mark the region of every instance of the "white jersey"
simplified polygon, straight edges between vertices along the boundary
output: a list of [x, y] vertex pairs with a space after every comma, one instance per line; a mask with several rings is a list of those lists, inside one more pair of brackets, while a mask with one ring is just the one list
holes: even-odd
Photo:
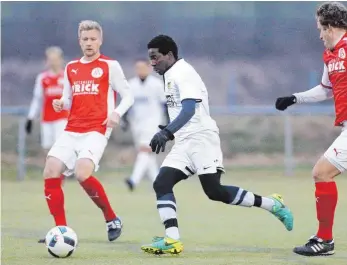
[[153, 126], [157, 129], [157, 126], [163, 122], [163, 106], [166, 102], [165, 98], [163, 81], [155, 77], [150, 75], [143, 82], [139, 77], [135, 77], [129, 80], [129, 84], [131, 89], [134, 96], [134, 103], [132, 107], [129, 112], [129, 121], [132, 126], [143, 127]]
[[200, 76], [190, 64], [183, 59], [180, 59], [169, 69], [164, 73], [165, 93], [167, 101], [169, 116], [171, 122], [178, 116], [182, 109], [182, 105], [181, 102], [185, 99], [195, 99], [197, 103], [194, 116], [179, 130], [175, 133], [175, 137], [177, 140], [181, 140], [189, 135], [206, 130], [219, 131], [215, 121], [210, 117], [208, 97], [208, 93], [205, 85]]

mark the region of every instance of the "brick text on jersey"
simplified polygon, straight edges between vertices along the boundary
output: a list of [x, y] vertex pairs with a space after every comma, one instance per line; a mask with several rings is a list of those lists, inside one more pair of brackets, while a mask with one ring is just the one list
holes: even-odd
[[55, 96], [61, 96], [63, 92], [63, 87], [59, 86], [51, 86], [53, 87], [49, 87], [44, 90], [45, 95], [48, 96], [52, 97]]
[[91, 95], [89, 94], [95, 95], [99, 94], [99, 84], [95, 84], [94, 81], [95, 80], [85, 80], [83, 81], [74, 81], [72, 86], [73, 96], [78, 95]]
[[327, 64], [329, 74], [331, 74], [337, 72], [345, 72], [346, 70], [345, 65], [345, 61], [341, 60], [338, 58], [334, 59], [333, 58], [330, 62], [329, 60], [328, 66]]

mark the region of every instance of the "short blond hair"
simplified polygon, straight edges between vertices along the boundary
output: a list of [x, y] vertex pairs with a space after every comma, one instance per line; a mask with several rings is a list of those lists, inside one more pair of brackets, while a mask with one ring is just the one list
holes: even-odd
[[84, 20], [79, 23], [78, 32], [78, 37], [80, 37], [82, 31], [96, 30], [100, 32], [102, 38], [103, 33], [101, 25], [98, 22], [90, 20]]
[[46, 48], [45, 52], [46, 56], [48, 56], [53, 53], [57, 54], [62, 57], [63, 57], [63, 51], [60, 47], [56, 46], [51, 46], [47, 48]]

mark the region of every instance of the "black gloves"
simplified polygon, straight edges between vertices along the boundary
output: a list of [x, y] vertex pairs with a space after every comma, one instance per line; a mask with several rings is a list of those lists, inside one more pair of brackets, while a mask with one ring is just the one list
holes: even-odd
[[32, 120], [28, 119], [27, 120], [25, 126], [26, 133], [29, 134], [31, 133], [32, 129]]
[[162, 130], [160, 131], [154, 135], [149, 145], [151, 146], [152, 152], [156, 152], [158, 154], [160, 151], [160, 149], [163, 153], [165, 150], [166, 142], [174, 139], [174, 135], [168, 130], [167, 131], [166, 126], [161, 125], [157, 126]]
[[126, 112], [123, 116], [120, 121], [120, 126], [122, 130], [123, 132], [124, 130], [124, 132], [128, 130], [130, 125], [128, 118], [128, 112]]
[[275, 105], [277, 110], [284, 111], [288, 107], [296, 103], [297, 101], [296, 97], [294, 95], [287, 97], [283, 97], [277, 98]]

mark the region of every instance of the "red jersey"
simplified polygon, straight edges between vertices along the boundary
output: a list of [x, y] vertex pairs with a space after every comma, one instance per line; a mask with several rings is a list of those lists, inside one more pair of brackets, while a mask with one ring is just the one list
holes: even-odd
[[[129, 87], [121, 67], [118, 62], [102, 55], [94, 61], [87, 61], [83, 59], [72, 61], [68, 63], [65, 69], [64, 80], [64, 96], [63, 94], [64, 108], [70, 109], [67, 126], [65, 130], [73, 132], [84, 133], [94, 131], [105, 134], [106, 130], [106, 125], [102, 125], [111, 112], [115, 110], [115, 91], [119, 92], [123, 98], [125, 91], [130, 91]], [[118, 114], [123, 115], [131, 105], [132, 103], [128, 106], [123, 105]]]
[[346, 70], [347, 66], [347, 60], [346, 56], [347, 50], [347, 32], [342, 38], [336, 45], [332, 51], [327, 49], [323, 52], [323, 58], [325, 66], [322, 81], [322, 86], [328, 88], [332, 88], [334, 97], [336, 118], [335, 123], [336, 126], [341, 126], [343, 121], [347, 121], [347, 74]]
[[55, 74], [49, 71], [45, 71], [37, 76], [35, 84], [34, 92], [34, 96], [31, 104], [29, 113], [28, 118], [32, 119], [36, 116], [38, 111], [41, 110], [41, 120], [44, 122], [50, 122], [62, 119], [66, 119], [68, 116], [68, 111], [65, 110], [61, 112], [55, 112], [52, 106], [53, 99], [61, 99], [63, 92], [63, 70], [60, 74]]

